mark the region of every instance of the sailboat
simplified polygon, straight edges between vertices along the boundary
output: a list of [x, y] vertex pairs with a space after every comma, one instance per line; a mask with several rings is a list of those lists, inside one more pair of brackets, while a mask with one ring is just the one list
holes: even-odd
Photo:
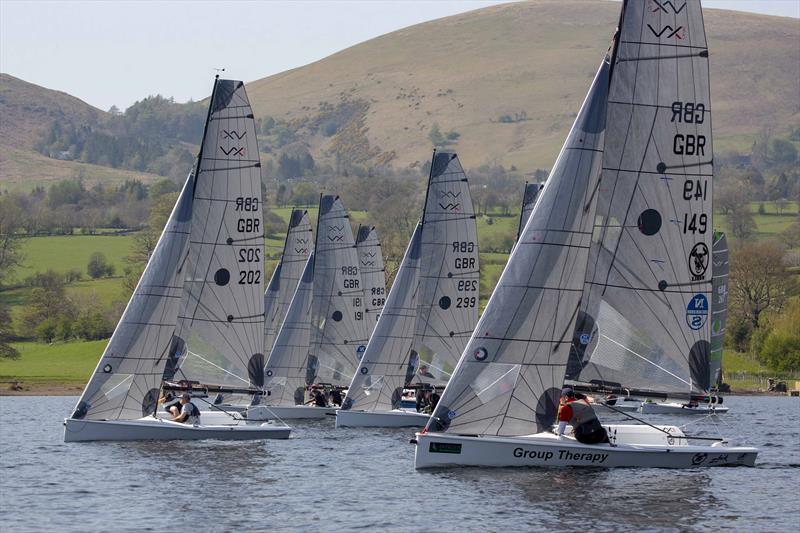
[[416, 388], [418, 394], [445, 385], [477, 321], [479, 278], [477, 227], [467, 180], [456, 154], [435, 152], [432, 161], [422, 219], [414, 231], [387, 299], [381, 318], [377, 324], [336, 419], [336, 427], [423, 427], [429, 415], [400, 407], [404, 387]]
[[[324, 418], [335, 413], [335, 408], [304, 404], [306, 387], [316, 384], [340, 388], [348, 383], [365, 347], [369, 329], [364, 292], [364, 280], [360, 266], [359, 255], [348, 216], [338, 196], [322, 195], [320, 199], [315, 248], [308, 260], [266, 365], [264, 389], [266, 393], [259, 406], [252, 407], [245, 412], [248, 419], [257, 420], [276, 417], [286, 419]], [[382, 269], [383, 261], [378, 249], [377, 236], [370, 230], [364, 237], [362, 251]], [[378, 285], [378, 281], [371, 280], [372, 286]]]
[[[628, 305], [635, 306], [645, 294], [658, 295], [664, 318], [680, 314], [683, 321], [661, 336], [677, 335], [693, 347], [702, 340], [703, 318], [698, 295], [711, 284], [681, 285], [686, 256], [669, 257], [667, 245], [682, 241], [685, 232], [702, 241], [711, 206], [711, 196], [684, 199], [684, 182], [705, 187], [711, 182], [710, 121], [699, 118], [709, 109], [708, 55], [699, 0], [689, 0], [678, 9], [670, 5], [652, 10], [646, 2], [625, 1], [611, 53], [602, 63], [543, 190], [451, 380], [424, 430], [416, 435], [415, 467], [420, 468], [457, 465], [502, 466], [558, 466], [686, 468], [725, 465], [754, 465], [758, 449], [733, 445], [728, 439], [686, 436], [677, 426], [605, 425], [611, 443], [590, 445], [552, 433], [577, 319], [588, 298], [584, 285], [597, 225], [628, 240], [616, 252], [676, 263], [661, 275], [643, 278], [634, 272], [619, 272], [619, 278], [604, 280], [605, 295], [624, 279], [640, 284], [628, 292]], [[612, 220], [601, 197], [611, 204], [627, 205], [620, 218]], [[667, 204], [651, 193], [659, 186], [674, 192]], [[688, 101], [691, 111], [683, 115]]]
[[264, 327], [262, 266], [263, 254], [263, 227], [260, 197], [260, 165], [253, 117], [242, 81], [215, 79], [197, 166], [184, 185], [175, 206], [137, 286], [113, 334], [72, 415], [65, 422], [65, 441], [171, 439], [246, 439], [289, 438], [290, 427], [272, 424], [246, 425], [231, 420], [229, 424], [195, 425], [173, 422], [155, 416], [163, 382], [180, 374], [186, 381], [182, 390], [195, 390], [194, 380], [203, 378], [202, 390], [249, 391], [262, 380]]
[[279, 329], [282, 325], [313, 245], [311, 225], [306, 210], [292, 209], [282, 255], [280, 260], [273, 273], [264, 296], [265, 316], [265, 353], [269, 353], [273, 346]]
[[386, 300], [386, 287], [384, 259], [377, 231], [374, 226], [359, 226], [356, 237], [356, 245], [361, 273], [362, 283], [365, 299], [365, 317], [370, 336], [380, 316]]

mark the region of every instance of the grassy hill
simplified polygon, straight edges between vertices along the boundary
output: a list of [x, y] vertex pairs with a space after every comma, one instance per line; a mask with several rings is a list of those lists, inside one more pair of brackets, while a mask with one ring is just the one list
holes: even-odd
[[68, 122], [93, 126], [108, 118], [106, 113], [66, 93], [42, 87], [0, 72], [0, 162], [0, 190], [29, 190], [34, 186], [56, 180], [81, 176], [89, 186], [97, 182], [113, 184], [122, 182], [128, 179], [138, 179], [147, 182], [157, 179], [156, 175], [72, 161], [65, 161], [46, 157], [33, 150], [36, 140], [55, 122]]
[[[357, 147], [364, 153], [374, 152], [373, 160], [392, 158], [396, 164], [405, 165], [428, 159], [430, 151], [429, 131], [435, 122], [444, 132], [453, 130], [461, 134], [454, 148], [460, 152], [467, 168], [494, 161], [529, 172], [537, 168], [550, 168], [607, 47], [617, 22], [620, 3], [595, 0], [536, 0], [529, 2], [495, 6], [413, 26], [362, 43], [306, 66], [249, 83], [248, 92], [256, 115], [285, 119], [299, 125], [325, 117], [324, 108], [345, 101], [359, 101], [348, 127], [329, 137], [317, 134], [304, 137], [315, 158], [328, 156], [340, 146]], [[768, 126], [781, 131], [798, 122], [800, 65], [800, 24], [791, 19], [709, 9], [705, 13], [711, 56], [711, 71], [716, 151], [732, 148], [747, 150], [756, 132]], [[500, 123], [500, 116], [518, 117], [524, 112], [528, 120]]]

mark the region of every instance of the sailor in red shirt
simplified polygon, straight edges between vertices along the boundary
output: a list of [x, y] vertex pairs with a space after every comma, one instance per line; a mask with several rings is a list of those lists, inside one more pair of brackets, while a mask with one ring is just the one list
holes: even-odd
[[572, 388], [562, 388], [558, 417], [559, 423], [556, 435], [562, 436], [568, 424], [573, 427], [573, 434], [578, 441], [584, 444], [608, 443], [609, 441], [606, 430], [599, 421], [593, 409], [585, 397], [577, 398]]

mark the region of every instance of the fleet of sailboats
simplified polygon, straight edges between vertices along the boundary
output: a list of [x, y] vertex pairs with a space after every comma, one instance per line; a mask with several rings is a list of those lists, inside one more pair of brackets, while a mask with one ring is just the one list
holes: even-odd
[[[687, 436], [679, 427], [648, 424], [605, 424], [611, 442], [588, 445], [552, 432], [564, 384], [599, 397], [595, 404], [622, 413], [635, 409], [644, 414], [720, 414], [721, 356], [727, 310], [728, 251], [725, 235], [712, 233], [713, 163], [708, 53], [700, 0], [687, 0], [679, 6], [624, 0], [615, 39], [598, 70], [547, 181], [525, 185], [516, 244], [480, 320], [477, 223], [467, 178], [456, 154], [434, 150], [421, 214], [387, 294], [384, 260], [376, 227], [360, 225], [355, 233], [340, 197], [322, 193], [314, 232], [308, 211], [292, 209], [281, 257], [268, 283], [264, 278], [264, 230], [260, 163], [254, 118], [242, 81], [215, 79], [199, 156], [112, 338], [65, 427], [65, 441], [171, 439], [288, 439], [291, 429], [282, 420], [335, 417], [337, 427], [425, 427], [415, 438], [415, 466], [630, 466], [674, 468], [754, 464], [758, 449], [735, 445], [725, 438]], [[158, 408], [167, 392], [186, 393], [210, 406], [195, 424], [177, 423]], [[226, 402], [205, 402], [213, 392]], [[231, 405], [230, 398], [245, 398], [246, 405]], [[418, 407], [403, 406], [412, 393]]]

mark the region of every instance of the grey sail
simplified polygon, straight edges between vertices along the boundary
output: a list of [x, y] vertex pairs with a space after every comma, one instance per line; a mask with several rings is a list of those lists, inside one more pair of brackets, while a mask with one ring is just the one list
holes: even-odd
[[99, 420], [134, 419], [149, 415], [155, 411], [164, 370], [171, 353], [181, 348], [173, 339], [183, 288], [183, 268], [187, 253], [192, 213], [194, 178], [190, 175], [187, 179], [174, 208], [124, 312], [89, 382], [83, 392], [72, 417]]
[[394, 282], [389, 293], [382, 315], [374, 330], [341, 408], [372, 411], [395, 409], [399, 407], [403, 388], [412, 376], [408, 375], [409, 354], [414, 336], [417, 315], [422, 225], [418, 224], [409, 243]]
[[348, 385], [363, 353], [369, 336], [367, 323], [364, 313], [364, 294], [359, 266], [358, 255], [348, 215], [338, 197], [326, 195], [321, 197], [315, 248], [314, 290], [314, 303], [312, 311], [311, 345], [308, 364], [310, 381], [342, 386]]
[[276, 336], [283, 322], [303, 271], [311, 249], [313, 245], [311, 226], [306, 211], [294, 209], [291, 214], [282, 256], [270, 280], [264, 295], [265, 321], [265, 353], [269, 353], [275, 341]]
[[309, 353], [311, 332], [311, 316], [314, 276], [314, 253], [312, 252], [307, 261], [285, 317], [269, 356], [265, 370], [265, 379], [264, 388], [266, 395], [261, 402], [269, 405], [294, 405], [303, 403], [306, 380], [307, 361]]
[[685, 396], [707, 391], [710, 344], [709, 304], [711, 300], [712, 194], [713, 166], [708, 54], [700, 0], [673, 3], [625, 2], [609, 98], [606, 148], [583, 305], [574, 337], [575, 347], [567, 378], [579, 382]]
[[527, 222], [534, 207], [540, 191], [544, 186], [543, 184], [535, 183], [526, 183], [524, 191], [520, 217], [518, 228], [517, 238], [518, 240]]
[[722, 357], [726, 327], [728, 296], [729, 254], [726, 237], [724, 233], [719, 232], [715, 234], [712, 249], [712, 288], [711, 311], [711, 343], [709, 359], [709, 389], [718, 389], [722, 382]]
[[580, 304], [596, 202], [594, 193], [601, 170], [605, 118], [610, 66], [606, 60], [601, 66], [535, 207], [516, 245], [482, 316], [425, 430], [457, 433], [512, 436], [535, 433], [551, 426], [555, 418], [575, 321]]
[[264, 353], [264, 298], [263, 261], [264, 243], [261, 196], [260, 160], [256, 139], [255, 123], [243, 82], [230, 80], [216, 80], [195, 178], [195, 189], [188, 266], [184, 284], [184, 296], [178, 322], [178, 338], [187, 346], [175, 377], [207, 384], [240, 387], [259, 387], [263, 385]]
[[367, 226], [360, 226], [356, 238], [356, 243], [365, 299], [365, 318], [367, 322], [368, 333], [371, 334], [380, 316], [386, 300], [386, 286], [384, 262], [381, 248], [376, 228]]
[[467, 179], [456, 154], [440, 152], [433, 156], [422, 222], [419, 301], [417, 322], [411, 357], [416, 369], [414, 382], [441, 385], [448, 381], [477, 322], [479, 289], [479, 263], [476, 219]]

